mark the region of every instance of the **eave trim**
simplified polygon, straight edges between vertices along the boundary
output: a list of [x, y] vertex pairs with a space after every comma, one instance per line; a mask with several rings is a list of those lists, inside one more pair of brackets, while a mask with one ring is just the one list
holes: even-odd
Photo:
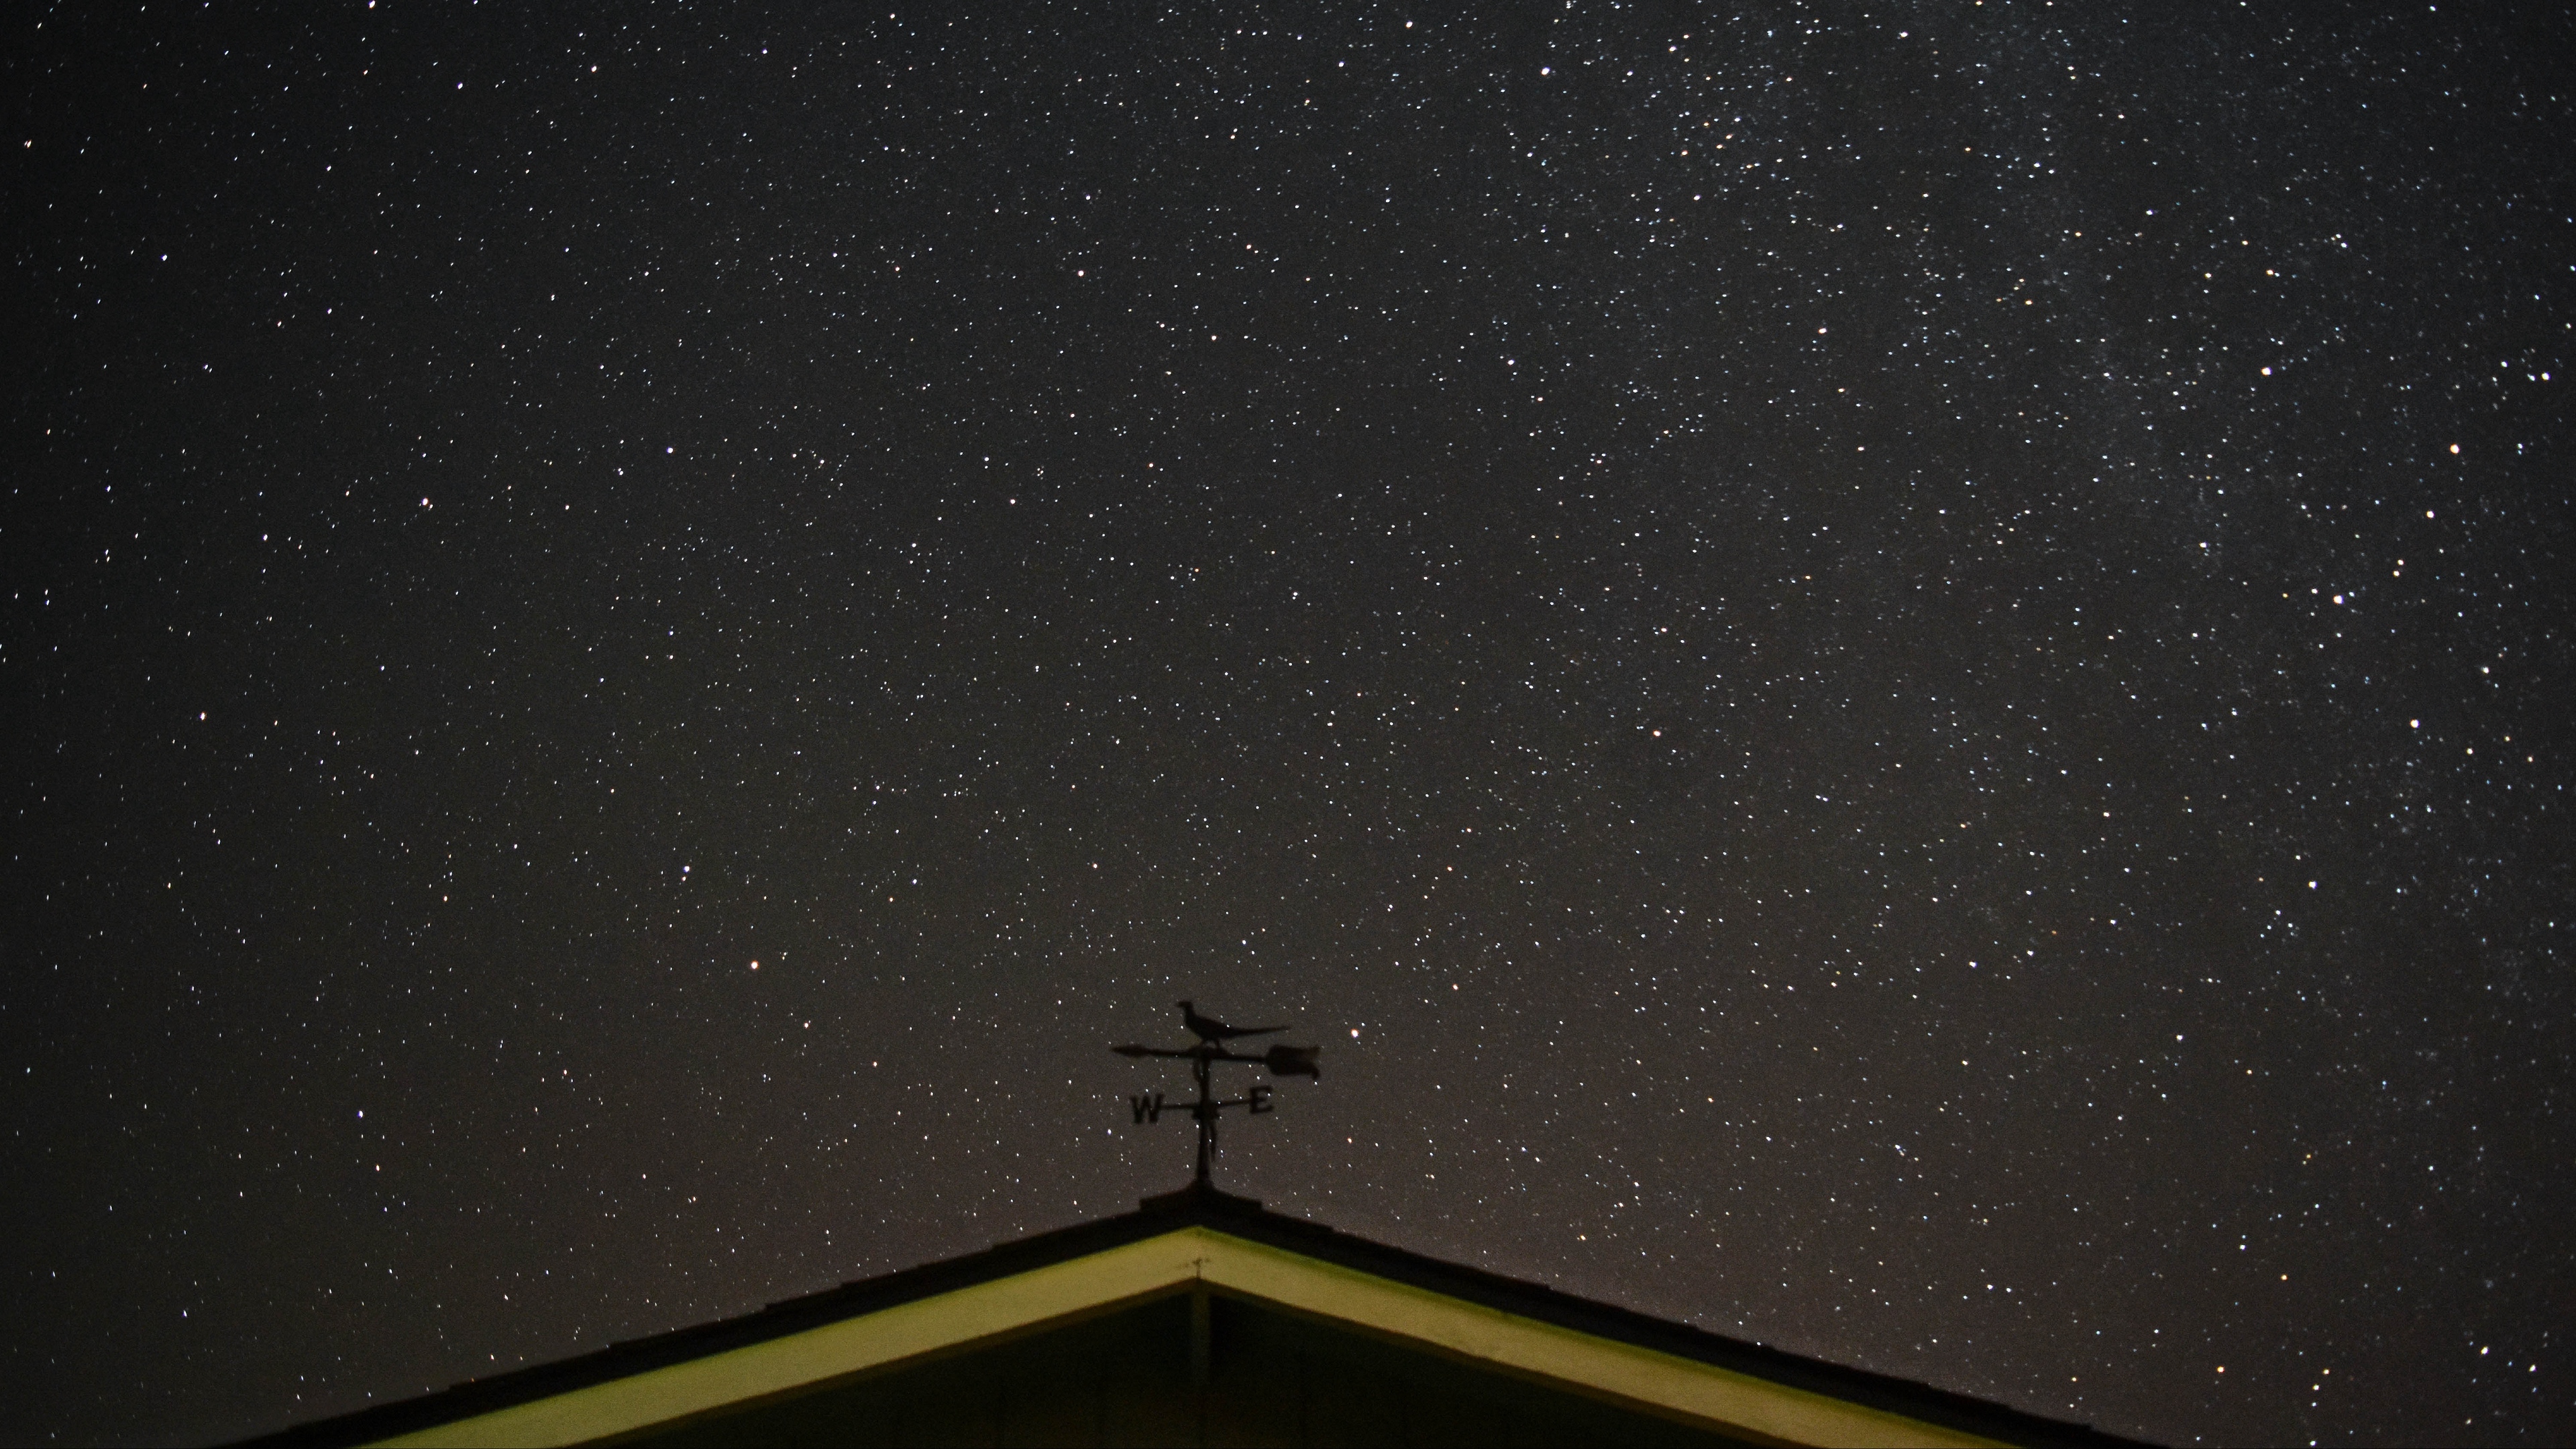
[[1426, 1346], [1452, 1358], [1492, 1364], [1521, 1376], [1559, 1382], [1708, 1425], [1799, 1444], [1864, 1446], [1993, 1445], [1999, 1441], [1470, 1302], [1194, 1224], [1139, 1241], [746, 1345], [375, 1441], [388, 1446], [565, 1445], [623, 1434], [1032, 1328], [1202, 1280], [1210, 1287]]

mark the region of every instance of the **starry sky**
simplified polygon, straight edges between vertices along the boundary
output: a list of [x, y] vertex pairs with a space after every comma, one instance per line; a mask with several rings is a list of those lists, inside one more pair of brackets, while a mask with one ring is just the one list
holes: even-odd
[[1184, 1076], [1101, 1048], [1180, 1038], [1175, 998], [1323, 1045], [1323, 1078], [1230, 1132], [1219, 1184], [1349, 1231], [1751, 1339], [2161, 1441], [2528, 1442], [2576, 1437], [2571, 1226], [2570, 442], [2576, 206], [2563, 14], [2480, 20], [2442, 8], [1527, 3], [1467, 16], [1389, 8], [336, 4], [21, 7], [7, 20], [0, 678], [8, 819], [0, 996], [2, 1439], [208, 1441], [347, 1409], [1120, 1211], [1188, 1174], [1187, 1123], [1131, 1126], [1123, 1097]]

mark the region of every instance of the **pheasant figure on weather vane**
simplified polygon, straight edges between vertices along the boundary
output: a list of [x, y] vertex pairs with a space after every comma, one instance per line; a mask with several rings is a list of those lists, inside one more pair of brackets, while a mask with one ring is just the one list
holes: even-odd
[[1197, 1095], [1194, 1101], [1169, 1105], [1160, 1089], [1129, 1098], [1134, 1123], [1158, 1122], [1165, 1109], [1186, 1110], [1197, 1125], [1196, 1184], [1208, 1186], [1218, 1143], [1219, 1113], [1238, 1106], [1257, 1116], [1272, 1111], [1272, 1088], [1266, 1083], [1254, 1083], [1241, 1098], [1219, 1099], [1211, 1094], [1211, 1067], [1220, 1062], [1265, 1066], [1272, 1077], [1302, 1075], [1319, 1081], [1318, 1048], [1275, 1044], [1258, 1054], [1236, 1053], [1227, 1044], [1241, 1038], [1274, 1034], [1288, 1029], [1284, 1026], [1236, 1027], [1200, 1014], [1190, 1000], [1178, 1002], [1185, 1026], [1198, 1038], [1197, 1046], [1181, 1049], [1162, 1049], [1133, 1044], [1112, 1047], [1113, 1052], [1132, 1059], [1151, 1057], [1190, 1060]]

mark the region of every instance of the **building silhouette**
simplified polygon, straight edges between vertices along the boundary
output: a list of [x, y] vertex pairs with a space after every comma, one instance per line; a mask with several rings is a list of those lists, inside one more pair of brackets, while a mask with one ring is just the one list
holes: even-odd
[[1921, 1385], [1780, 1352], [1360, 1239], [1195, 1183], [1128, 1213], [777, 1304], [765, 1310], [304, 1425], [256, 1442], [275, 1445], [736, 1445], [1725, 1445], [2111, 1445], [2114, 1437]]

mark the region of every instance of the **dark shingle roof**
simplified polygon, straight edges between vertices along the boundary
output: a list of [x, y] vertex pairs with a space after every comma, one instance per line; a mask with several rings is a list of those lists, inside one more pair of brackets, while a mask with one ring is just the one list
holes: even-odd
[[359, 1444], [459, 1420], [807, 1330], [1198, 1226], [1448, 1297], [1990, 1439], [2026, 1445], [2107, 1446], [2136, 1443], [2077, 1424], [2048, 1419], [1921, 1384], [1803, 1357], [1387, 1246], [1263, 1209], [1259, 1202], [1196, 1186], [1142, 1202], [1135, 1212], [1000, 1244], [985, 1250], [780, 1302], [743, 1316], [613, 1345], [589, 1354], [458, 1384], [445, 1390], [298, 1426], [247, 1443], [280, 1446]]

